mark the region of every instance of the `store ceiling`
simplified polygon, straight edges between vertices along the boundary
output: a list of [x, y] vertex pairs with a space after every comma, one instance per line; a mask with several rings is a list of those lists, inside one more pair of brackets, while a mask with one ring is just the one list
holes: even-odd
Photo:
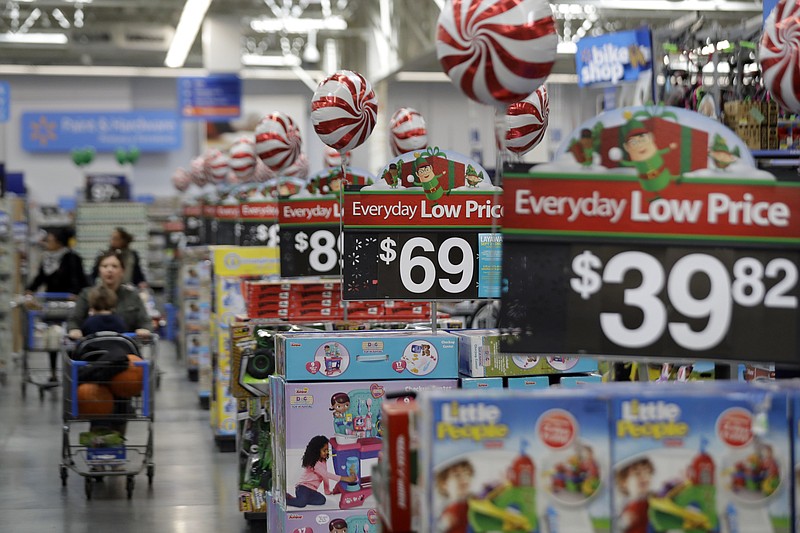
[[[351, 68], [366, 68], [366, 48], [388, 31], [392, 36], [384, 41], [394, 51], [396, 59], [382, 75], [404, 70], [439, 71], [434, 50], [435, 25], [443, 0], [213, 0], [209, 9], [209, 16], [226, 16], [238, 21], [240, 27], [242, 56], [250, 63], [279, 63], [283, 66], [243, 66], [244, 69], [275, 69], [300, 68], [311, 71], [330, 69], [330, 54], [336, 55]], [[0, 0], [0, 73], [3, 65], [66, 66], [79, 68], [103, 66], [163, 67], [166, 54], [186, 0]], [[747, 20], [760, 16], [762, 2], [749, 0], [571, 0], [554, 4], [561, 40], [573, 42], [583, 36], [611, 32], [647, 24], [655, 28], [665, 28], [677, 19], [705, 16], [707, 27], [718, 28], [723, 38], [726, 29], [739, 27]], [[185, 63], [185, 67], [203, 67], [202, 46], [198, 37]], [[297, 19], [306, 24], [330, 27], [312, 31], [293, 27]], [[560, 70], [568, 71], [573, 63], [568, 57], [561, 60]], [[346, 21], [347, 29], [334, 29], [337, 17]], [[267, 31], [256, 31], [262, 24]]]

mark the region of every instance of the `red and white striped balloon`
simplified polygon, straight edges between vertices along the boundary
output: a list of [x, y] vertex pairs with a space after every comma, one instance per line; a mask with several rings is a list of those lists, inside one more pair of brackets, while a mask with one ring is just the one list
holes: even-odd
[[309, 175], [309, 162], [305, 153], [301, 152], [293, 164], [280, 173], [282, 175], [280, 176], [297, 178], [303, 180]]
[[545, 87], [541, 86], [532, 94], [523, 100], [509, 106], [506, 112], [506, 121], [507, 129], [505, 137], [506, 141], [506, 149], [520, 155], [527, 153], [541, 142], [545, 135], [549, 119], [549, 97]]
[[249, 137], [240, 137], [237, 141], [233, 143], [229, 149], [229, 154], [230, 160], [229, 164], [231, 169], [241, 182], [245, 182], [252, 181], [257, 159], [254, 142]]
[[183, 168], [176, 169], [171, 178], [172, 183], [175, 189], [181, 192], [185, 192], [188, 189], [192, 182], [192, 179], [189, 173]]
[[369, 137], [375, 126], [378, 108], [376, 96], [370, 84], [360, 73], [341, 69], [323, 81], [314, 93], [311, 106], [311, 119], [316, 132], [324, 144], [341, 151], [351, 150], [359, 146]]
[[796, 113], [800, 113], [800, 0], [781, 0], [766, 20], [760, 46], [759, 59], [765, 86], [773, 98], [786, 110]]
[[[330, 147], [325, 147], [323, 154], [323, 168], [337, 167], [341, 167], [342, 163], [342, 154], [337, 150]], [[344, 156], [348, 161], [351, 156], [351, 152], [346, 152]]]
[[447, 3], [438, 18], [436, 48], [437, 56], [444, 71], [455, 85], [469, 98], [481, 103], [503, 107], [523, 99], [544, 83], [551, 71], [556, 57], [557, 37], [553, 13], [548, 0], [453, 0]]
[[260, 159], [274, 172], [279, 172], [290, 166], [295, 161], [301, 150], [301, 138], [299, 130], [292, 119], [286, 114], [277, 111], [264, 116], [255, 128], [256, 151]]
[[277, 177], [276, 173], [270, 169], [267, 165], [260, 161], [257, 160], [253, 175], [253, 181], [260, 183], [263, 183], [269, 180]]
[[232, 185], [232, 186], [241, 184], [242, 182], [233, 170], [230, 170], [228, 174], [225, 179], [225, 183], [228, 185]]
[[419, 112], [412, 108], [399, 108], [392, 116], [389, 123], [390, 135], [390, 143], [393, 156], [398, 156], [402, 154], [416, 150], [422, 150], [426, 148], [428, 143], [427, 134], [427, 130], [425, 120]]
[[208, 150], [204, 159], [206, 172], [215, 182], [223, 182], [230, 170], [228, 155], [217, 149]]
[[204, 159], [201, 155], [191, 160], [189, 172], [193, 183], [199, 187], [205, 186], [209, 181], [209, 177], [206, 172]]

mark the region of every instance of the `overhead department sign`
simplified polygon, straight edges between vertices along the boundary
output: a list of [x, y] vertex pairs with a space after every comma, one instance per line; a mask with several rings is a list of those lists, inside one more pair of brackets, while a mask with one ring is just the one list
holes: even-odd
[[651, 37], [649, 29], [642, 29], [620, 32], [596, 37], [584, 38], [577, 42], [576, 65], [579, 86], [583, 87], [598, 85], [615, 85], [621, 82], [637, 82], [641, 73], [652, 69], [652, 54]]

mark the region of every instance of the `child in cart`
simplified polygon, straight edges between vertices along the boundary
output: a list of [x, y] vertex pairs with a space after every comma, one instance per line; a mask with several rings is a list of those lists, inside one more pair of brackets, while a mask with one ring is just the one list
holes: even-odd
[[117, 302], [117, 295], [105, 286], [100, 285], [90, 289], [88, 295], [88, 300], [90, 309], [89, 316], [82, 324], [81, 329], [84, 336], [86, 336], [103, 331], [109, 331], [119, 333], [125, 333], [126, 327], [121, 318], [114, 312]]

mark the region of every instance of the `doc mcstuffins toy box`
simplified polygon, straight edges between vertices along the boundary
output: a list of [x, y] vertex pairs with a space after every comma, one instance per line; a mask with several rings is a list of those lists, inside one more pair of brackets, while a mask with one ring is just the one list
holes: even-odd
[[791, 495], [790, 443], [786, 394], [754, 387], [678, 384], [634, 391], [628, 387], [621, 389], [612, 399], [612, 444], [614, 533], [636, 532], [782, 533], [791, 531]]
[[427, 379], [449, 379], [458, 377], [458, 347], [457, 338], [445, 332], [434, 334], [430, 331], [393, 331], [380, 332], [298, 333], [287, 333], [278, 335], [276, 345], [277, 374], [284, 376], [289, 381], [383, 380], [420, 378]]
[[528, 355], [524, 354], [514, 355], [500, 353], [501, 334], [497, 330], [457, 330], [449, 332], [459, 337], [459, 371], [466, 376], [475, 377], [504, 377], [596, 372], [598, 367], [596, 359], [564, 356]]
[[560, 391], [549, 389], [540, 392], [488, 391], [476, 397], [472, 391], [458, 391], [443, 393], [425, 393], [417, 397], [420, 407], [420, 473], [423, 489], [423, 515], [428, 522], [422, 530], [467, 533], [507, 532], [512, 533], [590, 533], [610, 531], [608, 401], [579, 391]]
[[270, 508], [269, 518], [270, 522], [267, 532], [272, 533], [379, 533], [379, 519], [375, 509], [332, 510], [322, 511], [315, 510], [289, 511], [282, 509], [277, 504]]
[[280, 376], [270, 376], [271, 410], [273, 429], [273, 495], [286, 511], [373, 508], [377, 505], [372, 490], [371, 474], [382, 446], [383, 428], [381, 406], [384, 400], [387, 393], [427, 390], [446, 390], [458, 388], [457, 380], [406, 380], [320, 383], [316, 382], [299, 383], [286, 381]]

